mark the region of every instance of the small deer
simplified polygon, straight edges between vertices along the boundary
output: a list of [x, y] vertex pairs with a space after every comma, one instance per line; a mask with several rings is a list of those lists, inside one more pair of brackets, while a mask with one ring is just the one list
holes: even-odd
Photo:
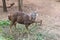
[[42, 19], [40, 22], [36, 21], [35, 20], [37, 15], [38, 14], [34, 12], [30, 14], [26, 14], [21, 11], [17, 12], [14, 12], [16, 13], [10, 14], [8, 15], [8, 19], [11, 21], [10, 26], [10, 31], [11, 33], [11, 29], [13, 25], [16, 27], [16, 23], [23, 24], [24, 24], [27, 30], [28, 30], [28, 26], [33, 23], [40, 23], [42, 26]]

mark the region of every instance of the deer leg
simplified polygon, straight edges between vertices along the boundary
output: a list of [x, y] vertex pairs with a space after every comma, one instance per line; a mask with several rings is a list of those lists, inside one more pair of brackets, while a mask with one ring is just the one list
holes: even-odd
[[10, 33], [12, 33], [11, 29], [13, 25], [13, 23], [11, 23], [10, 26]]
[[26, 28], [24, 34], [23, 32], [23, 36], [28, 33], [28, 26], [26, 24], [25, 27]]
[[30, 25], [25, 25], [27, 33], [29, 32], [28, 30], [28, 26]]
[[11, 29], [15, 22], [11, 22], [10, 27], [10, 33], [12, 33], [12, 30]]
[[17, 23], [15, 21], [14, 26], [14, 30], [17, 31], [16, 25]]
[[14, 24], [15, 30], [16, 28], [16, 21]]
[[25, 26], [28, 31], [28, 25]]

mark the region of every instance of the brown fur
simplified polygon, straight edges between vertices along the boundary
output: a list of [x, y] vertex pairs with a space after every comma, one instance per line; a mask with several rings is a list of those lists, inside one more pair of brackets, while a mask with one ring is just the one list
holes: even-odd
[[21, 12], [17, 12], [13, 14], [8, 15], [8, 19], [11, 21], [10, 30], [11, 33], [11, 27], [14, 25], [16, 28], [16, 23], [23, 24], [24, 24], [27, 30], [28, 30], [28, 26], [31, 24], [36, 22], [34, 19], [33, 21], [31, 17], [31, 20], [30, 17], [26, 14], [20, 11]]

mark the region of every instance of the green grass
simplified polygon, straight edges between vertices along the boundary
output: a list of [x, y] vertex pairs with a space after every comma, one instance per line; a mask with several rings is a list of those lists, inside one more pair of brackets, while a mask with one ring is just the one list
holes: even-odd
[[[0, 20], [0, 33], [3, 33], [0, 35], [3, 35], [1, 36], [7, 40], [14, 40], [14, 39], [13, 35], [7, 34], [9, 33], [4, 33], [2, 27], [3, 29], [3, 25], [5, 27], [10, 25], [10, 21], [8, 20]], [[45, 40], [42, 38], [44, 38], [42, 34], [38, 32], [38, 33], [33, 32], [37, 30], [37, 26], [35, 25], [33, 25], [30, 30], [30, 33], [31, 31], [33, 35], [31, 36], [35, 35], [33, 36], [37, 38], [34, 40]], [[21, 24], [17, 25], [17, 31], [21, 32], [19, 33], [24, 33], [25, 31], [25, 27], [22, 26], [24, 25], [19, 25]], [[35, 33], [35, 34], [34, 35], [34, 33]], [[3, 39], [2, 38], [2, 40], [3, 40]]]
[[8, 20], [0, 20], [0, 40], [13, 40], [13, 36], [11, 35], [6, 34], [8, 33], [4, 33], [2, 28], [10, 25], [10, 21]]
[[10, 22], [9, 20], [0, 20], [0, 26], [7, 26], [11, 23]]
[[3, 37], [7, 40], [14, 40], [14, 37], [13, 36], [6, 33], [2, 33], [2, 37]]

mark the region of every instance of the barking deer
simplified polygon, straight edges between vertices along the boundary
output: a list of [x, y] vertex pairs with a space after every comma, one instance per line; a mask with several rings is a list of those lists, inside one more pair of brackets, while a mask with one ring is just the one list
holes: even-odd
[[[38, 22], [39, 21], [35, 21], [37, 13], [34, 12], [30, 14], [26, 14], [20, 11], [18, 12], [14, 12], [16, 13], [10, 14], [8, 15], [8, 19], [11, 21], [10, 26], [10, 31], [11, 33], [11, 29], [13, 25], [16, 27], [16, 23], [23, 24], [24, 24], [27, 30], [28, 30], [28, 26], [33, 23], [38, 23]], [[42, 19], [39, 23], [41, 23], [42, 25]]]

